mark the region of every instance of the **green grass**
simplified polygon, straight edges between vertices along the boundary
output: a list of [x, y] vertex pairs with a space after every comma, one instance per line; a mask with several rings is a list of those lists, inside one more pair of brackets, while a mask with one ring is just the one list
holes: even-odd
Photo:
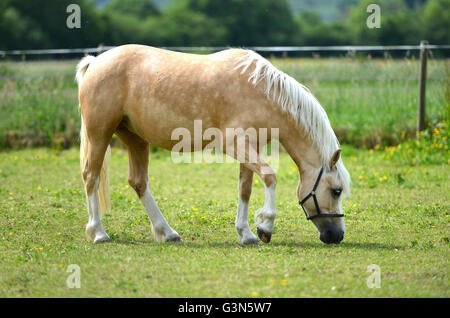
[[[352, 194], [343, 204], [346, 215], [346, 236], [340, 245], [326, 245], [319, 241], [317, 232], [304, 217], [297, 203], [296, 190], [298, 175], [290, 158], [283, 152], [278, 173], [277, 202], [278, 213], [272, 242], [258, 247], [239, 246], [234, 224], [237, 201], [238, 164], [173, 164], [167, 151], [151, 155], [149, 173], [152, 192], [169, 223], [183, 237], [184, 243], [157, 243], [153, 241], [148, 217], [132, 189], [127, 186], [128, 163], [127, 154], [119, 149], [113, 149], [111, 166], [112, 212], [103, 216], [103, 225], [113, 241], [102, 245], [95, 245], [85, 239], [84, 232], [87, 216], [76, 148], [63, 151], [40, 149], [0, 152], [0, 297], [299, 297], [449, 297], [449, 249], [450, 171], [448, 163], [426, 164], [409, 165], [384, 158], [384, 151], [369, 151], [343, 147], [343, 157], [352, 177]], [[253, 214], [263, 203], [265, 191], [256, 177], [250, 207], [250, 226], [254, 232]], [[69, 289], [66, 285], [68, 264], [78, 264], [81, 269], [81, 289]], [[381, 269], [381, 288], [369, 289], [365, 283], [368, 277], [367, 266], [377, 264]]]
[[[307, 86], [323, 105], [340, 140], [345, 143], [370, 148], [378, 144], [394, 145], [415, 134], [417, 115], [419, 61], [413, 58], [400, 59], [324, 58], [322, 59], [272, 59], [273, 64]], [[77, 142], [77, 132], [80, 122], [77, 104], [77, 88], [74, 78], [76, 61], [51, 61], [47, 62], [0, 62], [0, 148], [25, 147], [31, 145], [46, 145], [67, 146]], [[433, 123], [448, 117], [444, 106], [450, 103], [444, 89], [449, 86], [448, 60], [430, 59], [428, 63], [428, 75], [426, 101], [427, 105], [427, 120]]]

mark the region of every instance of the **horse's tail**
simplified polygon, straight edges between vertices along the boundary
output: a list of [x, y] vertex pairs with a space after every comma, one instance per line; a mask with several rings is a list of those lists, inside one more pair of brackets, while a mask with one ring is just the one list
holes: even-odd
[[92, 61], [95, 60], [96, 57], [89, 55], [81, 59], [77, 66], [76, 71], [76, 75], [75, 77], [78, 84], [79, 86], [81, 82], [84, 75]]
[[[100, 178], [98, 191], [99, 207], [100, 213], [106, 213], [110, 211], [111, 207], [110, 200], [109, 181], [108, 168], [110, 159], [111, 149], [109, 144], [105, 155], [100, 173]], [[83, 122], [83, 118], [81, 116], [80, 143], [80, 161], [81, 173], [83, 174], [87, 160], [88, 151], [89, 143], [87, 136], [86, 128]], [[79, 85], [89, 65], [96, 57], [90, 56], [85, 56], [79, 63], [77, 67], [76, 78]]]

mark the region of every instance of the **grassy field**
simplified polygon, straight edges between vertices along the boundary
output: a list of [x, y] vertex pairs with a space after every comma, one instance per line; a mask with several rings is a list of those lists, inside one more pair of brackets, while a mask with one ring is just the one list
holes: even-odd
[[[449, 187], [448, 134], [435, 139], [433, 148], [420, 159], [404, 164], [403, 155], [415, 158], [416, 148], [410, 156], [409, 148], [421, 146], [421, 139], [396, 147], [369, 151], [347, 147], [343, 147], [343, 157], [352, 177], [352, 194], [343, 204], [346, 215], [346, 236], [340, 245], [326, 245], [319, 241], [317, 232], [303, 216], [295, 195], [298, 178], [294, 162], [283, 152], [278, 173], [277, 204], [278, 213], [271, 243], [253, 247], [240, 247], [234, 225], [237, 197], [238, 164], [173, 164], [167, 152], [157, 152], [151, 156], [149, 173], [152, 192], [169, 223], [184, 238], [182, 243], [157, 243], [152, 240], [149, 220], [134, 191], [127, 186], [128, 162], [127, 155], [123, 150], [113, 149], [111, 166], [112, 212], [103, 216], [103, 224], [113, 242], [96, 246], [85, 239], [84, 232], [87, 216], [79, 166], [77, 149], [61, 151], [42, 149], [0, 152], [0, 292], [1, 297], [296, 297], [449, 297]], [[250, 207], [250, 221], [257, 208], [263, 206], [264, 192], [260, 180], [256, 178]], [[67, 288], [67, 267], [76, 263], [81, 269], [81, 289]], [[367, 269], [370, 264], [377, 264], [381, 270], [381, 288], [368, 288], [366, 281], [370, 274]], [[435, 135], [446, 134], [442, 127]], [[435, 160], [425, 160], [429, 152]], [[249, 225], [255, 231], [252, 220]]]
[[[378, 144], [394, 145], [414, 135], [417, 119], [418, 81], [419, 61], [413, 58], [397, 59], [337, 58], [303, 59], [272, 59], [274, 65], [308, 86], [324, 107], [340, 140], [345, 143], [370, 148]], [[59, 147], [63, 147], [76, 143], [79, 124], [79, 117], [77, 105], [77, 90], [74, 78], [75, 66], [78, 61], [38, 61], [34, 62], [0, 62], [0, 149], [52, 144]], [[433, 124], [448, 117], [444, 105], [449, 102], [450, 94], [448, 88], [450, 84], [448, 60], [441, 60], [430, 58], [428, 63], [427, 102], [427, 118]]]
[[[152, 191], [170, 225], [182, 236], [184, 243], [159, 244], [152, 240], [149, 220], [135, 193], [127, 185], [128, 165], [127, 153], [114, 147], [111, 166], [112, 212], [103, 216], [103, 224], [113, 242], [96, 246], [85, 239], [84, 232], [87, 217], [77, 149], [60, 150], [78, 142], [79, 118], [74, 77], [76, 61], [0, 62], [0, 232], [0, 297], [274, 297], [449, 297], [449, 260], [450, 162], [449, 151], [450, 113], [448, 60], [428, 60], [427, 111], [429, 128], [415, 140], [410, 138], [415, 135], [419, 61], [412, 59], [329, 58], [325, 59], [272, 59], [275, 65], [310, 88], [325, 108], [336, 132], [344, 144], [343, 157], [352, 177], [352, 196], [344, 200], [347, 233], [340, 245], [323, 245], [312, 224], [305, 220], [296, 198], [298, 175], [287, 153], [282, 153], [278, 174], [277, 203], [278, 214], [271, 243], [257, 247], [244, 247], [239, 245], [234, 223], [237, 200], [238, 164], [173, 164], [169, 152], [159, 151], [152, 153], [150, 161], [150, 182]], [[255, 211], [263, 205], [264, 193], [260, 180], [255, 178], [250, 213], [251, 221]], [[77, 264], [81, 271], [81, 289], [71, 289], [66, 286], [69, 264]], [[381, 288], [368, 288], [366, 281], [370, 274], [367, 269], [373, 263], [381, 268]], [[51, 150], [43, 148], [20, 150], [9, 149], [52, 144]]]

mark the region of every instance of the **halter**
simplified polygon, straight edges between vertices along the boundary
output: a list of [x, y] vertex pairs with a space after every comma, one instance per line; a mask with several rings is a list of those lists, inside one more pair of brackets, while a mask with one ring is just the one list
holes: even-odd
[[[307, 220], [309, 220], [320, 217], [344, 217], [344, 214], [326, 214], [328, 213], [323, 214], [321, 213], [315, 192], [322, 176], [323, 172], [325, 169], [325, 165], [323, 165], [316, 180], [312, 190], [303, 200], [299, 201], [299, 203], [301, 206], [305, 214]], [[303, 205], [307, 200], [312, 197], [313, 198], [317, 214], [310, 216], [308, 215], [304, 206]]]

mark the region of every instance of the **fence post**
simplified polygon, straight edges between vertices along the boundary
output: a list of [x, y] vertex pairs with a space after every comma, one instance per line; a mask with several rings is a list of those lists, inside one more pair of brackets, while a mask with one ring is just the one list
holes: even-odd
[[417, 133], [424, 130], [426, 126], [425, 117], [425, 105], [426, 89], [427, 67], [427, 58], [428, 52], [427, 47], [429, 41], [423, 40], [420, 43], [420, 66], [419, 89], [418, 113]]

